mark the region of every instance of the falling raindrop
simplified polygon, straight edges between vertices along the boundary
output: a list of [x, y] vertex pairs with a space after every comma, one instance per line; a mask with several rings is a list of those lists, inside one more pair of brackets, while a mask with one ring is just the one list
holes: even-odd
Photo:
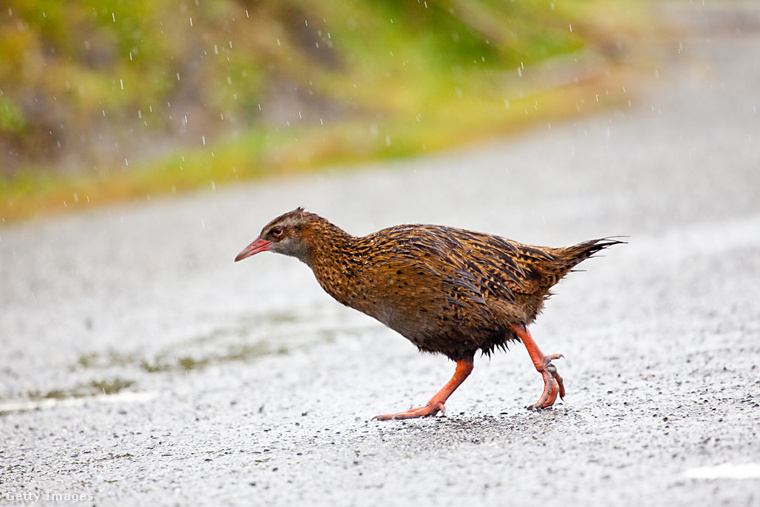
[[206, 140], [204, 135], [202, 135], [202, 144], [204, 145], [206, 144]]

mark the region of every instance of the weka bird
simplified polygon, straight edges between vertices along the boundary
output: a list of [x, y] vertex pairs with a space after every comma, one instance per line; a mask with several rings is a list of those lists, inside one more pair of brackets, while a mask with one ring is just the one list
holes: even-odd
[[451, 380], [424, 406], [402, 412], [376, 416], [381, 420], [431, 416], [444, 411], [444, 403], [472, 371], [475, 352], [479, 350], [486, 354], [519, 339], [525, 345], [536, 369], [543, 377], [545, 390], [532, 408], [540, 409], [552, 406], [558, 396], [565, 397], [564, 382], [551, 360], [562, 358], [560, 354], [544, 355], [526, 329], [535, 319], [550, 294], [549, 289], [577, 264], [603, 249], [622, 242], [607, 237], [564, 248], [528, 246], [497, 236], [455, 228], [431, 225], [398, 225], [361, 237], [352, 236], [323, 218], [299, 208], [273, 220], [263, 228], [259, 237], [236, 256], [236, 262], [260, 252], [270, 251], [298, 258], [310, 267], [322, 288], [338, 302], [367, 314], [404, 336], [422, 351], [443, 354], [456, 362], [456, 370]]

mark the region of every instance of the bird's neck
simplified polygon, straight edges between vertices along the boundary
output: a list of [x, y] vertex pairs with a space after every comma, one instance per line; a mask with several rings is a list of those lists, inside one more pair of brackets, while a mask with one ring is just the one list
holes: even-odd
[[340, 264], [342, 259], [349, 255], [358, 238], [354, 237], [335, 225], [323, 219], [314, 227], [310, 227], [304, 234], [308, 247], [308, 258], [302, 260], [314, 270], [316, 275], [318, 269], [323, 269], [329, 266]]
[[319, 283], [326, 292], [342, 304], [349, 305], [358, 273], [355, 253], [361, 244], [362, 238], [352, 236], [336, 226], [326, 221], [320, 225], [319, 230], [309, 232], [316, 232], [315, 236], [309, 239], [309, 258], [307, 262]]

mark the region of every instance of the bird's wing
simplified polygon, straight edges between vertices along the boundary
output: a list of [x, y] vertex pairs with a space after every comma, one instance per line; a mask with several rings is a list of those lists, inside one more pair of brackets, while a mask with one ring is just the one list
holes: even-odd
[[394, 228], [395, 255], [417, 266], [428, 274], [440, 280], [453, 306], [473, 304], [485, 310], [494, 299], [513, 304], [516, 297], [525, 294], [532, 294], [539, 290], [541, 274], [534, 265], [542, 259], [542, 252], [528, 248], [504, 238], [453, 228], [437, 226], [401, 226]]
[[452, 254], [467, 270], [475, 275], [483, 292], [503, 299], [514, 300], [515, 295], [533, 294], [541, 290], [543, 275], [542, 266], [551, 261], [552, 256], [539, 248], [527, 246], [501, 237], [453, 228], [449, 233], [461, 246], [452, 250]]

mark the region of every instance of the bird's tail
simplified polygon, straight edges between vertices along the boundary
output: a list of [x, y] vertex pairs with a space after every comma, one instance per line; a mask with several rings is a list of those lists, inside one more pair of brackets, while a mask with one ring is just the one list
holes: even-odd
[[551, 249], [551, 260], [543, 265], [543, 284], [547, 289], [554, 285], [583, 260], [587, 259], [602, 250], [614, 245], [626, 242], [613, 238], [602, 238], [583, 242], [573, 246]]
[[627, 243], [626, 242], [612, 237], [586, 241], [569, 247], [559, 248], [554, 251], [559, 258], [565, 273], [584, 260], [587, 259], [600, 251], [614, 245]]

